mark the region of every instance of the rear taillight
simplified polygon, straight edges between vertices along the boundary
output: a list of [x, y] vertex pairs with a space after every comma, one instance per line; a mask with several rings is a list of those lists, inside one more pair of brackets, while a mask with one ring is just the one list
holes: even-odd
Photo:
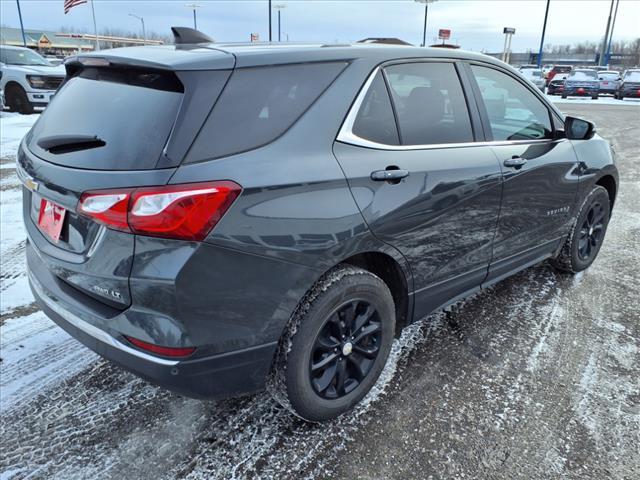
[[166, 347], [153, 344], [128, 336], [124, 336], [130, 343], [143, 350], [159, 355], [170, 357], [187, 357], [195, 353], [196, 347]]
[[81, 197], [78, 207], [78, 213], [91, 218], [95, 221], [113, 229], [151, 236], [198, 241], [203, 240], [225, 213], [241, 191], [241, 187], [236, 183], [229, 181], [210, 182], [129, 189], [85, 192]]

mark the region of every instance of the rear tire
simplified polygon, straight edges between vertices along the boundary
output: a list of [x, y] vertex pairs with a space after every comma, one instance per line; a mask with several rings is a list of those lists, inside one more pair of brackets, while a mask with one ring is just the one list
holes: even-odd
[[351, 409], [366, 395], [376, 382], [386, 363], [394, 337], [395, 327], [395, 309], [392, 296], [387, 286], [380, 278], [368, 271], [349, 265], [339, 265], [322, 276], [307, 293], [298, 306], [286, 331], [280, 341], [267, 387], [274, 398], [285, 407], [304, 420], [315, 422], [330, 420]]
[[567, 97], [567, 95], [566, 94], [562, 94], [561, 97], [561, 98], [566, 99]]
[[605, 236], [610, 217], [610, 202], [607, 190], [600, 186], [596, 186], [586, 197], [577, 216], [576, 221], [559, 254], [553, 261], [554, 266], [560, 270], [572, 273], [577, 273], [589, 267], [597, 257]]
[[24, 114], [30, 114], [34, 112], [34, 107], [29, 101], [26, 93], [23, 88], [17, 85], [12, 85], [5, 91], [7, 104], [9, 107], [10, 111], [17, 112]]
[[619, 94], [618, 97], [619, 100], [623, 100], [624, 98], [623, 94]]
[[592, 100], [597, 100], [599, 97], [599, 95], [594, 95], [590, 98], [592, 98]]

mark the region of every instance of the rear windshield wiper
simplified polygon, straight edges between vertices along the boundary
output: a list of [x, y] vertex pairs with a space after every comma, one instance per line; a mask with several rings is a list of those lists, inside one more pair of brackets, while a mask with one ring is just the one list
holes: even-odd
[[96, 148], [105, 146], [106, 142], [94, 135], [59, 135], [55, 136], [50, 136], [41, 138], [37, 141], [37, 145], [41, 148], [53, 154], [60, 154]]

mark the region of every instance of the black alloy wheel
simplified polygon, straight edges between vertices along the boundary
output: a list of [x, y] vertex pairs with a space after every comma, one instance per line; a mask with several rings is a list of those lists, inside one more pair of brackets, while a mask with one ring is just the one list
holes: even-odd
[[379, 314], [375, 307], [366, 300], [356, 299], [347, 302], [336, 309], [328, 318], [315, 340], [310, 356], [309, 371], [311, 382], [316, 393], [322, 398], [331, 400], [343, 397], [353, 391], [368, 375], [380, 351], [381, 335], [381, 322]]
[[599, 244], [602, 242], [605, 225], [606, 212], [604, 206], [598, 202], [594, 202], [591, 206], [584, 220], [579, 232], [578, 243], [578, 255], [581, 260], [585, 261], [590, 259], [593, 253], [598, 251]]

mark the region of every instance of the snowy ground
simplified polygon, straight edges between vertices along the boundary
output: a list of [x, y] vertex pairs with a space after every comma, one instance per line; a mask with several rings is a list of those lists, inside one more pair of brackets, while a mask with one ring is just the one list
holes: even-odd
[[612, 100], [568, 99], [553, 98], [564, 112], [596, 121], [599, 132], [615, 143], [621, 175], [621, 189], [607, 239], [596, 263], [580, 277], [560, 275], [546, 265], [534, 267], [465, 302], [454, 314], [438, 314], [409, 328], [395, 345], [390, 361], [376, 389], [356, 411], [326, 425], [308, 425], [287, 414], [265, 394], [222, 402], [206, 402], [183, 398], [150, 385], [100, 359], [51, 323], [36, 307], [27, 285], [24, 267], [24, 235], [20, 211], [20, 189], [15, 173], [15, 153], [21, 137], [38, 116], [0, 114], [1, 278], [0, 291], [0, 479], [213, 478], [519, 478], [640, 479], [640, 161], [640, 102]]

